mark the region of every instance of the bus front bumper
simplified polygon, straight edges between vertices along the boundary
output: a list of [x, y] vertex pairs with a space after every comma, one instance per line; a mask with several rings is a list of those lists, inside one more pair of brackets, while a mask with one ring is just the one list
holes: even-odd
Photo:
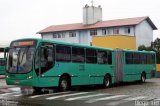
[[48, 77], [46, 78], [41, 78], [37, 79], [39, 78], [31, 79], [18, 79], [20, 80], [16, 79], [6, 78], [6, 81], [7, 85], [12, 85], [25, 86], [40, 87], [57, 87], [59, 82], [59, 77], [52, 78]]
[[6, 78], [6, 81], [7, 85], [13, 85], [26, 86], [33, 86], [34, 84], [34, 80], [32, 79], [18, 80], [14, 79], [10, 79]]

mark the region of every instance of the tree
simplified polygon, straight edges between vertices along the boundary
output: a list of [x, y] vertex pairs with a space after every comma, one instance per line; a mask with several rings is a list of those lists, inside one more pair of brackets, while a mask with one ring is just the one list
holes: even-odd
[[145, 47], [147, 46], [142, 45], [138, 47], [138, 50], [142, 50], [151, 51], [155, 51], [156, 53], [156, 62], [159, 63], [160, 63], [160, 39], [158, 38], [153, 42], [151, 42], [151, 46]]
[[144, 45], [142, 45], [138, 47], [138, 50], [142, 51], [143, 50], [148, 51], [152, 51], [154, 50], [150, 47], [152, 46], [147, 47]]
[[160, 52], [160, 39], [158, 38], [153, 42], [151, 42], [151, 47], [154, 51], [159, 52]]

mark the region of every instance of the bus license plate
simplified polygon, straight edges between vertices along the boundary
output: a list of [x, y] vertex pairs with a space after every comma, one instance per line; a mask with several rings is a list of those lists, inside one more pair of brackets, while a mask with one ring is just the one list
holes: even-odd
[[15, 81], [15, 84], [19, 84], [19, 81]]

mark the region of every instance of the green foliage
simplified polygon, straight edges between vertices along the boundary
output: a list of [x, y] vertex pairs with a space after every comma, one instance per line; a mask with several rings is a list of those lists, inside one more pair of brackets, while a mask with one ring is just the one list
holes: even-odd
[[154, 51], [159, 52], [160, 52], [160, 39], [158, 38], [153, 42], [151, 42], [151, 47]]
[[156, 59], [158, 60], [156, 60], [159, 65], [160, 61], [160, 39], [158, 38], [153, 42], [151, 42], [151, 46], [147, 47], [143, 45], [139, 46], [138, 49], [138, 50], [142, 51], [141, 50], [151, 51], [155, 51], [156, 53]]
[[143, 50], [148, 51], [152, 51], [154, 50], [150, 47], [147, 47], [143, 45], [142, 45], [138, 47], [138, 50], [142, 51]]

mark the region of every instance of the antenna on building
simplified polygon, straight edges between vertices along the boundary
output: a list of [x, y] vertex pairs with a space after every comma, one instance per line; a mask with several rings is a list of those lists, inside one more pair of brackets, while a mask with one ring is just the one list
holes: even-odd
[[93, 7], [94, 5], [94, 0], [91, 0], [91, 3]]

